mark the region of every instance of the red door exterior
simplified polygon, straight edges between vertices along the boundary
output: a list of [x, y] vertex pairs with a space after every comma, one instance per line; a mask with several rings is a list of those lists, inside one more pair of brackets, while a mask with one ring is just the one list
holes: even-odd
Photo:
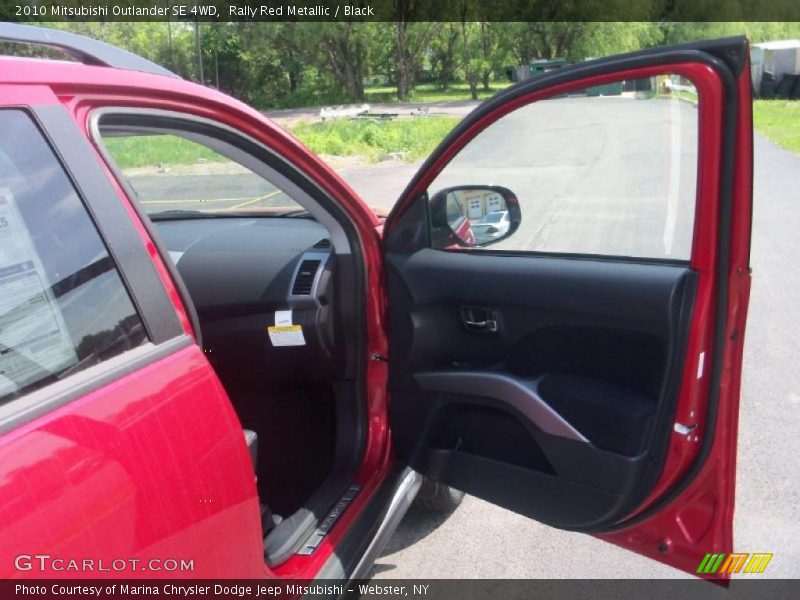
[[[259, 577], [264, 575], [257, 500], [240, 426], [217, 379], [196, 345], [187, 346], [8, 434], [0, 440], [0, 469], [3, 478], [0, 513], [5, 524], [0, 549], [3, 577]], [[68, 561], [79, 559], [77, 569]]]
[[[104, 568], [115, 558], [154, 558], [191, 561], [191, 570], [154, 570], [142, 561], [96, 574], [120, 577], [194, 577], [259, 578], [265, 576], [313, 578], [392, 468], [386, 413], [386, 362], [368, 361], [366, 369], [368, 435], [356, 481], [363, 489], [312, 556], [295, 556], [271, 571], [264, 564], [258, 499], [241, 427], [227, 396], [201, 350], [191, 339], [192, 329], [179, 294], [151, 238], [100, 155], [91, 145], [90, 117], [93, 110], [113, 106], [170, 110], [212, 119], [263, 143], [303, 172], [341, 205], [358, 227], [370, 292], [367, 303], [367, 355], [387, 355], [387, 345], [383, 323], [384, 302], [378, 217], [323, 162], [256, 111], [216, 91], [177, 79], [102, 67], [8, 60], [0, 64], [0, 103], [9, 106], [58, 108], [68, 114], [134, 227], [187, 338], [175, 344], [180, 348], [0, 437], [0, 455], [17, 457], [0, 465], [6, 486], [0, 498], [0, 517], [14, 525], [2, 539], [3, 576], [43, 577], [95, 576], [86, 570], [39, 570], [41, 560], [27, 557], [41, 552], [62, 558], [81, 556], [102, 559]], [[37, 481], [44, 465], [58, 465], [59, 477], [21, 488], [27, 481]], [[68, 432], [70, 437], [44, 444], [44, 431]], [[19, 549], [30, 547], [20, 564], [21, 570], [13, 566]], [[94, 498], [82, 508], [81, 498]], [[30, 522], [41, 528], [32, 532]]]
[[[497, 98], [477, 116], [468, 116], [430, 158], [408, 186], [384, 227], [389, 233], [405, 210], [421, 195], [463, 147], [493, 123], [515, 109], [539, 100], [610, 83], [675, 73], [692, 81], [699, 94], [699, 151], [697, 205], [690, 268], [699, 274], [698, 294], [691, 322], [686, 358], [675, 417], [675, 428], [670, 434], [667, 457], [655, 486], [641, 505], [609, 531], [592, 532], [600, 538], [695, 575], [705, 554], [733, 552], [733, 521], [739, 394], [744, 332], [750, 285], [749, 258], [752, 197], [752, 125], [748, 45], [744, 37], [725, 40], [653, 49], [646, 54], [612, 57], [600, 69], [589, 63], [570, 78], [563, 72], [552, 85], [541, 84], [537, 89], [504, 102]], [[738, 55], [739, 65], [729, 68], [719, 59], [725, 52]], [[721, 572], [702, 576], [729, 580], [730, 573]], [[690, 436], [679, 426], [686, 425]]]
[[[0, 577], [261, 577], [266, 573], [262, 557], [258, 503], [253, 472], [239, 422], [219, 381], [193, 338], [176, 291], [160, 266], [163, 297], [171, 297], [172, 318], [183, 324], [173, 338], [143, 345], [5, 404], [3, 416], [8, 418], [0, 442], [0, 518], [4, 524], [0, 547]], [[0, 110], [13, 107], [35, 121], [34, 111], [64, 111], [60, 101], [47, 86], [35, 85], [0, 85]], [[92, 152], [76, 126], [70, 153]], [[152, 242], [139, 236], [138, 250], [158, 262]], [[33, 397], [40, 403], [34, 419], [22, 415]], [[127, 256], [136, 248], [110, 248], [112, 254]], [[92, 202], [79, 184], [85, 202]]]

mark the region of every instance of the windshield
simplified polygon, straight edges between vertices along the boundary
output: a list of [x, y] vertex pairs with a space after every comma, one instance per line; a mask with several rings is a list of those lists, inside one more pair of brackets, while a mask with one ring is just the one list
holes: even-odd
[[259, 214], [269, 215], [290, 213], [296, 215], [303, 213], [302, 207], [283, 191], [246, 167], [197, 142], [172, 134], [116, 134], [103, 137], [106, 148], [131, 187], [144, 210], [151, 216], [229, 216]]
[[489, 214], [484, 217], [483, 222], [488, 223], [496, 223], [500, 222], [503, 218], [505, 214], [504, 212], [495, 212]]

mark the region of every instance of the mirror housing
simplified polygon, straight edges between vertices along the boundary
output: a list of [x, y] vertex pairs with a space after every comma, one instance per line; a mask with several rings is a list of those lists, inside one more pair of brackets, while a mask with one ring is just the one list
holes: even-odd
[[521, 212], [516, 195], [505, 187], [486, 185], [466, 185], [444, 188], [429, 198], [432, 232], [432, 247], [439, 249], [451, 249], [477, 247], [484, 247], [508, 238], [517, 230], [521, 221]]

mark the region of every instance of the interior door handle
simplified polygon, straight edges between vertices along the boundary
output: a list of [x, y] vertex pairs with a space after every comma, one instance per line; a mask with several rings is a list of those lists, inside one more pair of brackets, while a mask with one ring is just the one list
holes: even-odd
[[497, 325], [496, 321], [491, 319], [481, 321], [475, 321], [465, 320], [464, 324], [471, 328], [478, 329], [486, 329], [490, 331], [497, 331]]
[[489, 309], [469, 307], [462, 307], [461, 312], [461, 318], [464, 325], [468, 330], [477, 331], [481, 331], [493, 333], [498, 331], [498, 322], [493, 311]]

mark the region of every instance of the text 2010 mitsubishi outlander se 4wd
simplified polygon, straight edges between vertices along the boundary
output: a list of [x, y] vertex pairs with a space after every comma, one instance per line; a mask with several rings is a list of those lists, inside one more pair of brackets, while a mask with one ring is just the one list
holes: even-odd
[[[448, 509], [466, 492], [556, 528], [586, 533], [692, 573], [706, 553], [731, 552], [739, 387], [749, 287], [752, 135], [748, 46], [744, 37], [661, 48], [577, 64], [524, 81], [485, 102], [456, 127], [416, 175], [384, 222], [328, 167], [264, 116], [222, 93], [186, 81], [123, 50], [66, 33], [17, 25], [1, 25], [0, 39], [58, 47], [74, 60], [0, 58], [0, 430], [0, 576], [87, 575], [14, 565], [20, 553], [72, 558], [192, 559], [191, 577], [362, 578], [423, 483], [426, 504]], [[498, 211], [509, 215], [500, 236], [475, 235], [471, 227]], [[114, 576], [154, 576], [127, 565]]]

